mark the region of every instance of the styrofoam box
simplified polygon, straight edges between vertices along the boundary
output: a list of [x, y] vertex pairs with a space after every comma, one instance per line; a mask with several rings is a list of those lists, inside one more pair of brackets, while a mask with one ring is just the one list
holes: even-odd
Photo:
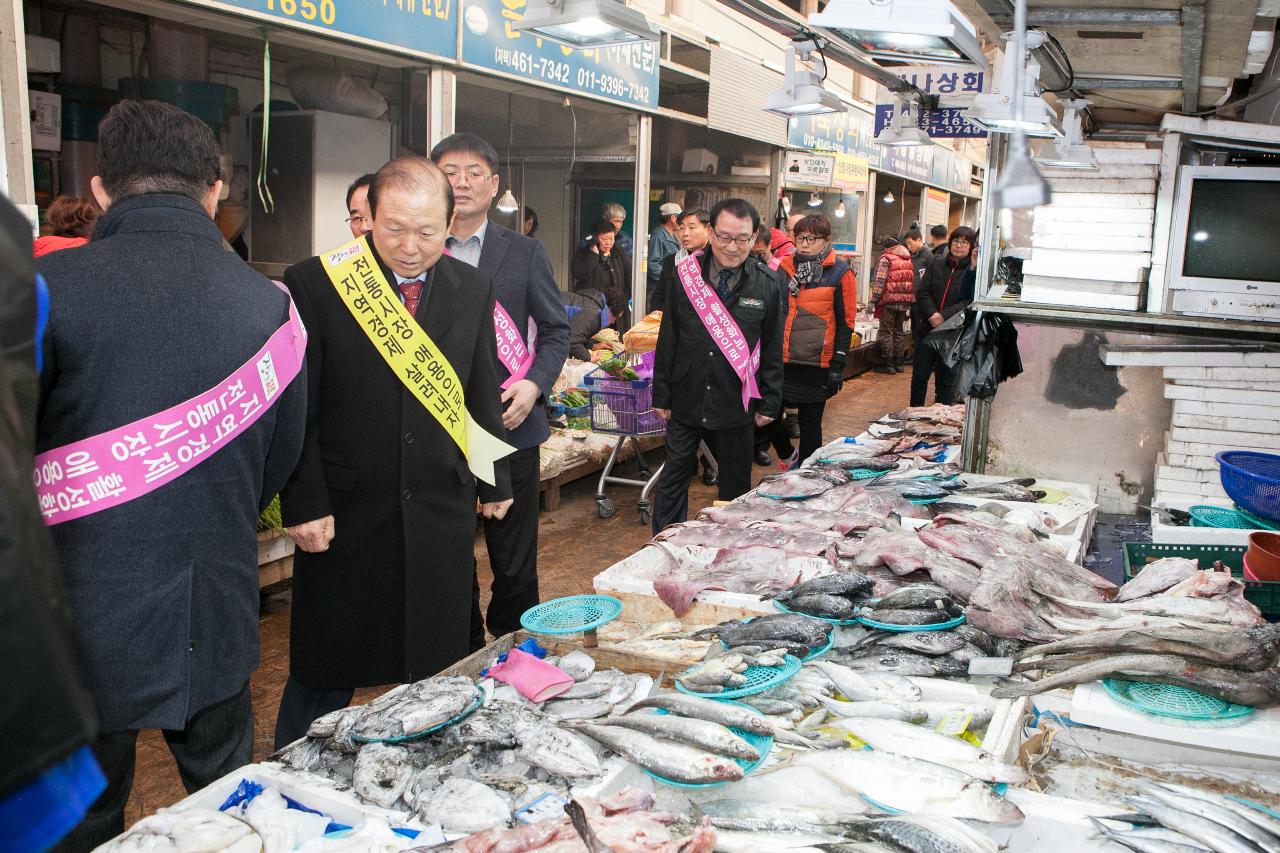
[[682, 173], [715, 173], [718, 169], [718, 155], [706, 148], [693, 148], [684, 150], [682, 165]]
[[1151, 517], [1151, 534], [1153, 543], [1166, 544], [1217, 545], [1240, 546], [1248, 546], [1249, 529], [1180, 526], [1167, 524], [1162, 521], [1158, 513], [1153, 513]]
[[1125, 195], [1154, 195], [1156, 188], [1155, 178], [1140, 178], [1136, 179], [1087, 177], [1083, 172], [1072, 177], [1047, 179], [1054, 193], [1060, 192], [1064, 194]]
[[1189, 510], [1191, 506], [1202, 505], [1226, 508], [1231, 509], [1235, 504], [1230, 499], [1214, 497], [1195, 496], [1164, 491], [1156, 488], [1153, 498], [1153, 506], [1169, 509]]
[[1200, 368], [1219, 367], [1242, 368], [1280, 368], [1280, 353], [1250, 351], [1215, 345], [1203, 350], [1187, 349], [1161, 350], [1141, 346], [1132, 348], [1121, 345], [1103, 345], [1102, 352], [1104, 363], [1110, 366], [1122, 366], [1176, 368]]
[[1033, 231], [1031, 243], [1033, 249], [1062, 249], [1081, 252], [1151, 252], [1152, 240], [1151, 235], [1139, 236], [1112, 235], [1108, 236], [1092, 235], [1086, 236], [1065, 232], [1059, 232], [1046, 226], [1045, 230]]
[[[1109, 294], [1071, 288], [1052, 288], [1034, 284], [1028, 285], [1024, 283], [1021, 293], [1021, 302], [1134, 311], [1141, 309], [1145, 300], [1141, 293], [1132, 295]], [[1135, 283], [1140, 289], [1143, 283]]]
[[1023, 284], [1024, 295], [1028, 287], [1049, 290], [1068, 290], [1085, 293], [1115, 296], [1139, 296], [1144, 292], [1145, 282], [1129, 282], [1071, 278], [1058, 276], [1024, 275]]

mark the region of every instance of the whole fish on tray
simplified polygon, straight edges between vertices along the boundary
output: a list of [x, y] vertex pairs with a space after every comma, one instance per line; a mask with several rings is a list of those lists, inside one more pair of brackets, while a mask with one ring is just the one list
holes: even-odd
[[799, 579], [800, 570], [788, 564], [787, 554], [779, 549], [757, 546], [718, 549], [709, 564], [688, 558], [667, 543], [655, 542], [646, 547], [657, 548], [667, 559], [667, 569], [652, 581], [655, 593], [679, 618], [688, 612], [696, 595], [703, 590], [723, 590], [747, 593], [772, 594], [793, 586]]
[[761, 646], [767, 648], [774, 648], [786, 643], [799, 644], [811, 650], [823, 647], [829, 640], [833, 625], [799, 614], [780, 613], [755, 617], [747, 621], [732, 621], [709, 627], [695, 632], [694, 637], [715, 637], [731, 648], [738, 646]]
[[995, 756], [964, 740], [906, 722], [884, 719], [845, 717], [836, 722], [835, 726], [850, 733], [874, 749], [933, 762], [961, 771], [988, 782], [1021, 785], [1031, 780], [1029, 774], [1022, 768], [999, 760]]
[[1199, 566], [1197, 561], [1183, 558], [1172, 557], [1160, 559], [1146, 565], [1133, 578], [1123, 585], [1113, 600], [1117, 602], [1124, 602], [1160, 593], [1193, 576], [1198, 572]]
[[1098, 630], [1051, 643], [1027, 647], [1015, 656], [1015, 660], [1032, 662], [1053, 656], [1071, 654], [1111, 655], [1118, 653], [1139, 653], [1173, 655], [1197, 661], [1251, 671], [1260, 671], [1276, 665], [1280, 656], [1280, 625], [1269, 624], [1240, 631], [1228, 631], [1182, 625], [1157, 628]]

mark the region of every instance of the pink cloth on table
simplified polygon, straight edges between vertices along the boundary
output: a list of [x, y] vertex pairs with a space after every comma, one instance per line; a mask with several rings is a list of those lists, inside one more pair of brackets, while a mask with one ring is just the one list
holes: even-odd
[[489, 668], [489, 676], [510, 685], [531, 701], [540, 702], [553, 698], [566, 691], [574, 684], [574, 679], [561, 669], [519, 649], [512, 649], [507, 655], [507, 659]]

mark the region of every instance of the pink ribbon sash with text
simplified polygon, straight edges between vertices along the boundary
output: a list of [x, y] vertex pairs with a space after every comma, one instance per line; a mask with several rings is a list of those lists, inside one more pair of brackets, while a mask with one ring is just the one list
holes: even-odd
[[498, 357], [511, 375], [500, 385], [504, 391], [515, 383], [525, 378], [532, 365], [536, 351], [533, 341], [533, 332], [536, 328], [531, 321], [530, 344], [526, 346], [524, 339], [511, 316], [501, 304], [495, 301], [494, 318]]
[[748, 345], [746, 339], [730, 313], [713, 289], [703, 281], [699, 261], [701, 251], [688, 256], [676, 266], [677, 272], [684, 290], [704, 326], [742, 382], [742, 398], [744, 410], [749, 410], [750, 399], [761, 399], [756, 380], [756, 373], [759, 367], [761, 355], [760, 342], [752, 350]]

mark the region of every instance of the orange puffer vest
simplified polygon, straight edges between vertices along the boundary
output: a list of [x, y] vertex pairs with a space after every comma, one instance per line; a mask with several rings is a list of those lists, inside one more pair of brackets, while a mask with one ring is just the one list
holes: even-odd
[[[835, 250], [830, 250], [823, 259], [823, 273], [819, 282], [799, 289], [796, 295], [788, 294], [788, 310], [784, 330], [783, 353], [785, 363], [829, 368], [834, 350], [837, 319], [845, 310], [845, 291], [853, 292], [852, 271], [845, 262], [838, 260]], [[790, 255], [782, 260], [778, 272], [785, 282], [795, 277], [795, 255]], [[847, 341], [841, 349], [848, 348]]]

